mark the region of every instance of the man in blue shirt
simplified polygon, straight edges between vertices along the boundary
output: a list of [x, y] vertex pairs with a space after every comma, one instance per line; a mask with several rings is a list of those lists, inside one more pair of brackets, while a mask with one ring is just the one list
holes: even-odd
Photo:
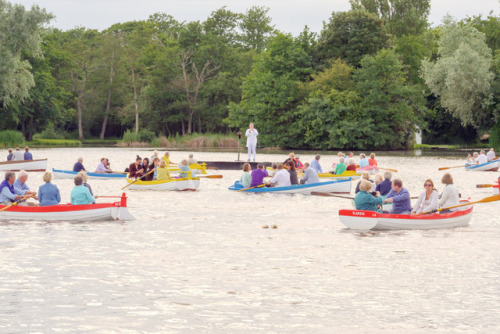
[[386, 197], [383, 203], [392, 203], [393, 207], [390, 213], [395, 214], [410, 214], [411, 210], [411, 201], [409, 192], [403, 187], [403, 182], [399, 179], [395, 179], [392, 183], [392, 188]]
[[30, 191], [30, 189], [26, 183], [26, 182], [28, 178], [28, 174], [27, 172], [23, 170], [18, 174], [18, 178], [15, 181], [13, 185], [15, 192], [25, 196], [28, 195], [34, 195], [33, 198], [38, 199], [35, 192]]
[[323, 173], [322, 168], [319, 162], [319, 161], [321, 157], [318, 153], [318, 155], [316, 155], [314, 160], [311, 163], [310, 168], [314, 169], [318, 174], [321, 173]]
[[11, 161], [13, 156], [13, 150], [11, 147], [8, 151], [9, 153], [7, 157], [7, 161]]
[[25, 146], [27, 147], [25, 147], [24, 160], [33, 160], [33, 156], [32, 155], [29, 151], [29, 147]]
[[0, 185], [0, 204], [5, 205], [9, 205], [20, 199], [24, 197], [20, 192], [15, 189], [13, 185], [15, 181], [16, 177], [14, 172], [5, 172], [5, 179]]
[[73, 171], [75, 172], [86, 171], [83, 165], [83, 158], [81, 157], [79, 157], [77, 162], [74, 164]]
[[391, 191], [392, 187], [392, 182], [391, 180], [392, 174], [390, 171], [386, 171], [384, 174], [384, 180], [377, 185], [375, 190], [380, 192], [381, 197], [382, 196], [385, 196]]

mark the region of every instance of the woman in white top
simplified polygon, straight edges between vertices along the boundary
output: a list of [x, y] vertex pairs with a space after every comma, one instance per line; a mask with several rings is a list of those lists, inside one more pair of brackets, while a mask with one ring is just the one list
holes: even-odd
[[438, 209], [438, 196], [439, 198], [438, 192], [434, 187], [433, 181], [431, 179], [427, 179], [424, 183], [424, 187], [425, 191], [420, 194], [417, 202], [413, 208], [411, 214], [422, 214], [425, 212], [431, 212]]
[[[458, 191], [453, 184], [453, 179], [451, 174], [447, 173], [443, 175], [441, 182], [446, 185], [442, 193], [439, 197], [439, 208], [443, 208], [455, 206], [459, 204], [460, 196]], [[452, 208], [454, 209], [440, 211], [442, 213], [455, 211], [459, 208]]]

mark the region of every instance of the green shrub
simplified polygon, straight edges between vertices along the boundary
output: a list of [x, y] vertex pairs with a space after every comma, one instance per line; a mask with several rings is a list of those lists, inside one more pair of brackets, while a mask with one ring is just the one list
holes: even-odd
[[49, 122], [45, 128], [41, 133], [35, 135], [33, 139], [65, 139], [65, 137], [63, 133], [59, 131], [57, 131], [53, 123]]
[[12, 130], [3, 130], [5, 131], [0, 131], [0, 146], [5, 146], [3, 147], [12, 146], [18, 146], [23, 144], [24, 140], [24, 138], [21, 132]]
[[500, 123], [498, 123], [495, 127], [491, 129], [490, 133], [489, 144], [490, 146], [495, 148], [497, 151], [500, 150]]
[[139, 131], [139, 137], [141, 142], [145, 142], [150, 143], [156, 138], [156, 134], [155, 133], [151, 131], [146, 129], [143, 129]]
[[122, 142], [129, 144], [131, 144], [135, 142], [140, 142], [140, 134], [129, 130], [126, 130], [124, 134], [122, 140]]

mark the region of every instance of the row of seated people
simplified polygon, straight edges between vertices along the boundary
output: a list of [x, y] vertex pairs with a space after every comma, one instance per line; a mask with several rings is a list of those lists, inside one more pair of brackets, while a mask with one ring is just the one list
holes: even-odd
[[[245, 163], [243, 166], [243, 172], [240, 181], [244, 188], [255, 187], [263, 185], [270, 186], [283, 187], [292, 185], [316, 183], [319, 182], [318, 173], [306, 162], [303, 166], [303, 175], [299, 182], [296, 165], [293, 160], [287, 160], [286, 163], [272, 164], [272, 172], [269, 174], [262, 164], [258, 164], [256, 169], [252, 171], [250, 163]], [[272, 177], [271, 181], [267, 183], [264, 183], [264, 177]]]
[[7, 161], [16, 161], [29, 160], [33, 160], [33, 156], [28, 146], [26, 146], [23, 152], [19, 147], [14, 150], [12, 148], [8, 149]]

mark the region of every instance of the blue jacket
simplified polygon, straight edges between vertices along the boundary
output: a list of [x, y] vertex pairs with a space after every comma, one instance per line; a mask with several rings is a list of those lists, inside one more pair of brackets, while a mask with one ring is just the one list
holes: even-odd
[[382, 205], [383, 201], [384, 201], [383, 197], [379, 196], [380, 197], [376, 197], [365, 191], [359, 191], [354, 198], [355, 206], [357, 210], [378, 211], [378, 205]]
[[386, 197], [386, 199], [391, 198], [393, 198], [393, 208], [391, 212], [396, 214], [401, 213], [406, 211], [411, 212], [412, 208], [411, 205], [411, 201], [409, 192], [404, 188], [402, 188], [402, 190], [398, 193], [397, 193], [393, 190], [392, 189]]
[[323, 173], [322, 168], [318, 160], [314, 159], [313, 159], [310, 165], [310, 168], [314, 169], [317, 173]]
[[33, 157], [31, 153], [29, 152], [25, 152], [24, 155], [24, 160], [33, 160]]
[[75, 172], [79, 172], [83, 170], [85, 170], [85, 169], [82, 163], [81, 162], [77, 162], [74, 164], [73, 171]]
[[379, 191], [381, 196], [385, 196], [386, 195], [391, 191], [392, 187], [392, 181], [391, 181], [388, 179], [384, 179], [383, 181], [379, 183], [376, 187], [376, 191]]
[[39, 203], [40, 201], [40, 206], [44, 206], [57, 205], [60, 203], [61, 199], [59, 189], [53, 184], [49, 182], [39, 187], [38, 193]]

